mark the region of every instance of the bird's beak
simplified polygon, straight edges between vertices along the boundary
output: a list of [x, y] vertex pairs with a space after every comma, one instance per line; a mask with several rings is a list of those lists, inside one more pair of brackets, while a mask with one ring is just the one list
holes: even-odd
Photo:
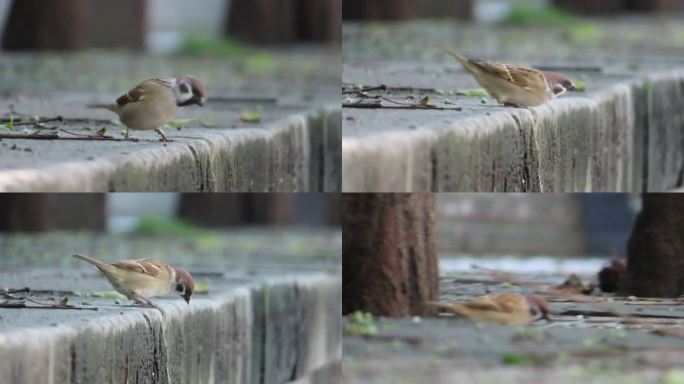
[[183, 297], [187, 304], [189, 304], [190, 299], [190, 295], [185, 295], [181, 296]]
[[194, 97], [194, 100], [197, 105], [202, 106], [204, 105], [205, 99], [201, 97]]
[[573, 84], [572, 84], [568, 87], [567, 91], [579, 91], [579, 89]]

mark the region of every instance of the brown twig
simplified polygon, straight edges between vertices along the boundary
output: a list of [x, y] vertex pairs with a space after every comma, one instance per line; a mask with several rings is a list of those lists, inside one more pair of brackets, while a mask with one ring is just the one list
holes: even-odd
[[[50, 122], [63, 122], [64, 118], [61, 116], [57, 116], [52, 118], [48, 118], [44, 120], [38, 119], [35, 121], [17, 122], [13, 122], [13, 126], [34, 125], [38, 125]], [[8, 123], [14, 119], [0, 119], [0, 123], [4, 123], [2, 124]]]
[[3, 294], [8, 295], [16, 293], [29, 293], [31, 292], [31, 288], [29, 287], [23, 287], [25, 288], [9, 289], [5, 290], [3, 293]]
[[342, 93], [343, 95], [350, 94], [358, 94], [364, 92], [375, 91], [379, 90], [386, 91], [388, 88], [383, 84], [379, 85], [381, 86], [362, 87], [361, 89], [343, 90]]
[[432, 105], [425, 105], [414, 103], [405, 103], [393, 100], [383, 96], [374, 96], [365, 98], [378, 98], [390, 102], [399, 106], [391, 106], [383, 105], [380, 103], [343, 103], [343, 108], [375, 109], [391, 109], [414, 110], [447, 110], [462, 111], [462, 108], [458, 107], [439, 107]]
[[136, 142], [140, 140], [134, 138], [128, 139], [123, 139], [107, 136], [81, 135], [66, 131], [60, 128], [60, 131], [80, 136], [72, 137], [68, 137], [60, 136], [56, 133], [42, 134], [37, 133], [27, 134], [4, 134], [0, 133], [0, 139], [17, 139], [40, 140], [77, 140], [102, 141]]
[[[96, 307], [77, 307], [72, 305], [59, 303], [56, 304], [44, 303], [28, 298], [23, 298], [16, 301], [5, 300], [4, 302], [0, 303], [0, 308], [14, 308], [37, 309], [60, 309], [83, 310], [92, 310], [96, 311], [99, 309]], [[26, 300], [39, 305], [37, 306], [30, 306], [26, 305]]]

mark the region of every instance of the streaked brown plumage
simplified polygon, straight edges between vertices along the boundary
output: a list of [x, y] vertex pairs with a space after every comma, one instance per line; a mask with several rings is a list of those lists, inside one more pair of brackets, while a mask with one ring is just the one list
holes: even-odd
[[93, 104], [89, 107], [107, 109], [118, 114], [121, 122], [127, 127], [126, 138], [130, 138], [130, 130], [153, 130], [160, 135], [162, 141], [170, 141], [160, 128], [179, 113], [179, 107], [195, 104], [202, 106], [206, 97], [204, 86], [198, 78], [191, 75], [174, 78], [163, 78], [146, 80], [116, 99], [116, 104]]
[[461, 303], [428, 302], [427, 305], [436, 308], [476, 321], [484, 321], [510, 325], [527, 325], [537, 320], [542, 319], [550, 320], [548, 316], [549, 312], [548, 304], [543, 298], [533, 295], [525, 295], [518, 293], [495, 293], [474, 298], [470, 301]]
[[148, 298], [157, 296], [168, 295], [172, 290], [180, 293], [188, 304], [194, 289], [194, 281], [187, 270], [180, 268], [173, 268], [164, 261], [152, 259], [126, 260], [117, 261], [112, 263], [106, 263], [89, 256], [73, 255], [73, 257], [85, 261], [94, 265], [101, 271], [116, 290], [131, 300], [149, 305], [153, 305]]
[[500, 103], [507, 106], [524, 107], [532, 107], [542, 105], [550, 100], [563, 94], [567, 91], [577, 90], [570, 80], [565, 75], [555, 72], [543, 72], [533, 68], [523, 66], [469, 59], [456, 52], [443, 47], [439, 47], [444, 51], [457, 59], [460, 63], [490, 95]]

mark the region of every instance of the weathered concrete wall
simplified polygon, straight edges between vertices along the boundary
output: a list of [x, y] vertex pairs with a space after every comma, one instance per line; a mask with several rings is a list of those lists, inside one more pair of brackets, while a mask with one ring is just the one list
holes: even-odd
[[[684, 70], [660, 73], [638, 80], [620, 82], [603, 88], [587, 97], [569, 97], [555, 100], [544, 106], [532, 109], [501, 109], [449, 121], [437, 118], [427, 119], [430, 112], [414, 111], [426, 115], [419, 127], [410, 131], [401, 130], [345, 136], [343, 140], [343, 190], [347, 192], [368, 191], [386, 192], [435, 191], [467, 191], [490, 192], [513, 191], [555, 192], [624, 191], [666, 191], [677, 187], [684, 164], [684, 98]], [[342, 115], [370, 124], [379, 119], [376, 111], [345, 111]]]
[[[167, 145], [151, 144], [140, 146], [137, 151], [127, 147], [127, 153], [121, 154], [115, 144], [104, 150], [97, 143], [79, 144], [80, 159], [92, 152], [91, 159], [83, 161], [74, 159], [57, 162], [29, 160], [9, 169], [0, 170], [0, 191], [43, 191], [65, 192], [74, 191], [193, 191], [219, 192], [240, 191], [339, 191], [339, 156], [340, 108], [332, 107], [290, 115], [259, 129], [235, 129], [193, 133], [196, 138], [180, 138]], [[30, 146], [32, 153], [50, 153], [62, 157], [72, 149], [76, 151], [75, 144], [62, 142], [55, 149], [55, 143], [32, 140], [12, 140], [19, 147]], [[6, 155], [16, 155], [7, 149]]]
[[0, 334], [0, 383], [122, 383], [130, 382], [151, 383], [281, 383], [302, 378], [341, 358], [341, 325], [340, 321], [341, 287], [339, 276], [323, 274], [274, 279], [257, 286], [236, 288], [223, 294], [211, 295], [209, 299], [197, 299], [190, 307], [181, 301], [160, 305], [166, 313], [151, 309], [98, 316], [89, 321], [65, 322], [50, 328], [36, 328]]
[[[317, 377], [334, 377], [341, 362], [341, 275], [340, 271], [341, 237], [339, 230], [315, 230], [285, 231], [237, 229], [228, 233], [211, 231], [185, 236], [140, 236], [58, 232], [35, 235], [0, 235], [0, 303], [10, 298], [4, 289], [31, 287], [30, 298], [43, 303], [54, 303], [67, 296], [70, 304], [98, 311], [33, 308], [0, 308], [0, 384], [67, 383], [278, 383], [300, 380], [303, 384]], [[208, 284], [209, 294], [194, 293], [189, 305], [176, 295], [151, 299], [164, 311], [132, 305], [127, 299], [117, 303], [113, 298], [96, 297], [92, 294], [112, 288], [95, 268], [70, 257], [74, 251], [95, 255], [104, 260], [141, 257], [163, 258], [172, 265], [188, 267], [198, 283]], [[21, 298], [26, 293], [15, 293], [14, 298]]]

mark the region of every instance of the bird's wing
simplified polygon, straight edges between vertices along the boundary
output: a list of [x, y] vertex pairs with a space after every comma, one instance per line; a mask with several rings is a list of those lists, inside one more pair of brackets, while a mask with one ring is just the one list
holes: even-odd
[[137, 86], [121, 96], [115, 101], [119, 106], [123, 106], [130, 103], [137, 102], [145, 98], [144, 92], [144, 88], [139, 85]]
[[486, 61], [473, 60], [471, 59], [469, 63], [498, 78], [504, 79], [512, 84], [527, 90], [533, 90], [547, 87], [545, 78], [542, 72], [533, 68], [508, 64], [498, 63]]
[[127, 104], [141, 101], [152, 91], [156, 88], [163, 87], [171, 88], [173, 85], [174, 79], [170, 78], [161, 78], [157, 79], [152, 79], [144, 81], [118, 98], [116, 102], [119, 106], [123, 106]]
[[527, 302], [525, 296], [517, 293], [502, 293], [496, 295], [493, 299], [497, 304], [502, 312], [511, 313], [522, 310], [525, 311], [528, 307]]
[[162, 271], [161, 265], [159, 264], [158, 260], [150, 259], [141, 259], [137, 260], [123, 260], [112, 263], [111, 264], [116, 267], [129, 271], [137, 272], [156, 277], [159, 276]]
[[468, 308], [477, 310], [486, 311], [502, 311], [502, 309], [497, 301], [493, 300], [490, 295], [486, 295], [477, 297], [468, 302], [461, 304]]

